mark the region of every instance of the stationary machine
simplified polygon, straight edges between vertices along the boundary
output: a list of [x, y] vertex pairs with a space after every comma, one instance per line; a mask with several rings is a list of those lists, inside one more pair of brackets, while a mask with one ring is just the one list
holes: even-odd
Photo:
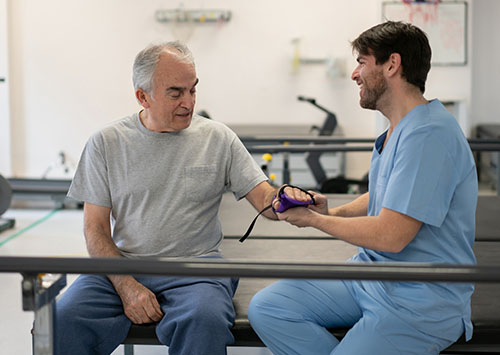
[[1, 217], [5, 211], [9, 208], [12, 198], [12, 189], [9, 182], [0, 174], [0, 232], [13, 227], [15, 224], [15, 220]]

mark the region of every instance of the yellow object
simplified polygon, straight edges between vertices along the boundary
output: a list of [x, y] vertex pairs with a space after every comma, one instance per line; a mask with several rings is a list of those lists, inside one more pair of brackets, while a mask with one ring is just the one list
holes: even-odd
[[273, 181], [276, 179], [276, 174], [273, 173], [269, 175], [270, 180]]
[[262, 159], [266, 161], [266, 162], [270, 162], [272, 159], [272, 155], [268, 153], [266, 153], [262, 155]]

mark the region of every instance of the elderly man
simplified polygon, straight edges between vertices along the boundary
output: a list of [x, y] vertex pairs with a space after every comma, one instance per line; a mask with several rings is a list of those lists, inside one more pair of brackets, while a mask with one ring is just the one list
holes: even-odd
[[[141, 111], [111, 124], [90, 138], [84, 150], [69, 193], [72, 198], [84, 201], [84, 232], [90, 257], [123, 257], [136, 258], [159, 257], [222, 257], [219, 248], [223, 238], [218, 217], [218, 209], [224, 190], [232, 191], [237, 199], [245, 198], [259, 210], [270, 203], [276, 190], [268, 184], [266, 177], [234, 133], [224, 125], [193, 114], [198, 80], [192, 55], [186, 46], [177, 41], [151, 46], [138, 53], [134, 63], [133, 78], [136, 97], [142, 107]], [[238, 280], [227, 278], [122, 276], [82, 275], [74, 282], [57, 303], [57, 333], [56, 350], [58, 354], [109, 354], [124, 340], [132, 323], [139, 324], [157, 322], [157, 334], [160, 341], [169, 347], [169, 354], [226, 354], [226, 346], [234, 341], [231, 330], [234, 318], [232, 300]], [[270, 211], [265, 214], [272, 219], [277, 217]]]

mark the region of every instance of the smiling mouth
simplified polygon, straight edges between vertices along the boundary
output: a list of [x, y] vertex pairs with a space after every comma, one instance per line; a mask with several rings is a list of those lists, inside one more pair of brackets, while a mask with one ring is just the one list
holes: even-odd
[[190, 118], [192, 115], [192, 113], [190, 112], [186, 113], [180, 114], [176, 114], [177, 117], [184, 118]]

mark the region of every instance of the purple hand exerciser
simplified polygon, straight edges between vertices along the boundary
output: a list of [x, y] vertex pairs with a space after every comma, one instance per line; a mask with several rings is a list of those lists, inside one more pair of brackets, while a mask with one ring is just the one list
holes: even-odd
[[[282, 213], [290, 208], [310, 205], [316, 203], [312, 194], [298, 187], [290, 185], [285, 185], [278, 191], [278, 200], [280, 201], [280, 205], [278, 209], [274, 209], [272, 203], [261, 211], [259, 213], [254, 219], [250, 225], [246, 233], [239, 241], [242, 242], [249, 236], [258, 217], [265, 211], [271, 208], [276, 213]], [[311, 199], [307, 201], [299, 201], [292, 198], [288, 196], [283, 192], [286, 187], [297, 188], [309, 195]]]
[[287, 195], [283, 192], [284, 188], [282, 188], [279, 192], [278, 197], [280, 204], [280, 205], [277, 210], [273, 208], [273, 211], [276, 212], [281, 213], [285, 211], [290, 208], [310, 205], [315, 203], [314, 199], [312, 195], [306, 191], [302, 190], [310, 195], [311, 199], [306, 201], [299, 201], [292, 198]]

